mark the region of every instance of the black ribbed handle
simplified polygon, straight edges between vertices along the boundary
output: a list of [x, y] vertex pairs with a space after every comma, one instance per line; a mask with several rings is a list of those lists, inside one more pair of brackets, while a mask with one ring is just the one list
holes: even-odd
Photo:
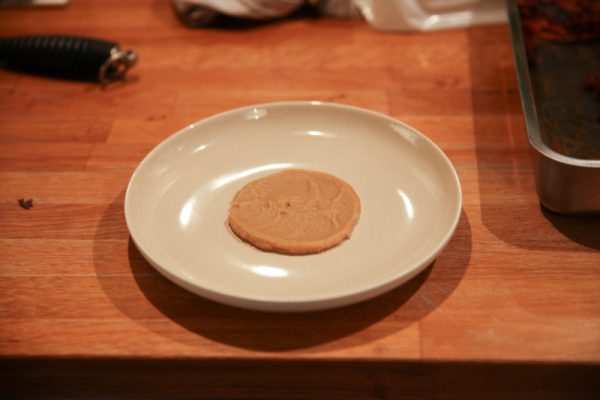
[[98, 80], [100, 68], [110, 59], [112, 50], [119, 47], [116, 43], [93, 38], [58, 35], [41, 35], [37, 36], [24, 36], [0, 38], [0, 59], [5, 66], [14, 69], [72, 79]]

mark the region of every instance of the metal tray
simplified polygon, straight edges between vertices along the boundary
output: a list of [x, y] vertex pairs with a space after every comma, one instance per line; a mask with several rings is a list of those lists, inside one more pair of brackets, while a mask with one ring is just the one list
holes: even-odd
[[[536, 188], [541, 204], [554, 212], [564, 214], [600, 212], [600, 92], [597, 84], [600, 79], [600, 35], [585, 29], [578, 30], [566, 10], [551, 2], [537, 2], [531, 7], [524, 8], [524, 0], [508, 0], [508, 9], [514, 56], [527, 131], [533, 155]], [[558, 23], [557, 29], [553, 29], [552, 23]], [[531, 28], [542, 28], [541, 32]], [[590, 7], [595, 7], [590, 0]]]

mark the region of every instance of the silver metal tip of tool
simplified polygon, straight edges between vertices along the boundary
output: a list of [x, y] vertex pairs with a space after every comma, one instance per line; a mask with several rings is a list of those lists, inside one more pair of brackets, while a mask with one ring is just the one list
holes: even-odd
[[111, 50], [111, 54], [109, 58], [100, 68], [98, 77], [100, 82], [105, 84], [117, 80], [123, 79], [127, 71], [136, 64], [138, 60], [138, 57], [134, 50], [121, 50], [117, 47], [115, 47]]

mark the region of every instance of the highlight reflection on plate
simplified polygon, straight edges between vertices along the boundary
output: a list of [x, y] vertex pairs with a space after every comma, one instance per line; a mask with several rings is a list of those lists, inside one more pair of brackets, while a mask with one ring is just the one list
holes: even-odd
[[[413, 128], [386, 116], [356, 107], [320, 102], [286, 102], [251, 106], [226, 112], [190, 125], [158, 145], [140, 164], [131, 178], [125, 198], [125, 216], [132, 239], [144, 257], [162, 274], [185, 289], [218, 302], [244, 308], [266, 311], [311, 311], [343, 306], [377, 296], [407, 281], [429, 265], [442, 250], [455, 230], [461, 210], [461, 190], [457, 175], [449, 160], [434, 143]], [[263, 252], [240, 240], [231, 232], [226, 222], [229, 207], [235, 193], [250, 181], [286, 168], [305, 168], [330, 173], [348, 182], [360, 196], [362, 209], [360, 219], [350, 238], [334, 248], [315, 255], [292, 256]]]

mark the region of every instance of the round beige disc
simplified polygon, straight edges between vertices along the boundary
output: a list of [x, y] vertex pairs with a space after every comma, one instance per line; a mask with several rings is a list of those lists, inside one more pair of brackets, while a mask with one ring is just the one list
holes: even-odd
[[242, 188], [234, 197], [230, 210], [228, 221], [230, 227], [237, 236], [262, 250], [288, 254], [304, 254], [317, 253], [335, 246], [349, 237], [360, 216], [360, 200], [353, 188], [346, 182], [332, 175], [321, 172], [298, 169], [288, 169], [251, 182]]

